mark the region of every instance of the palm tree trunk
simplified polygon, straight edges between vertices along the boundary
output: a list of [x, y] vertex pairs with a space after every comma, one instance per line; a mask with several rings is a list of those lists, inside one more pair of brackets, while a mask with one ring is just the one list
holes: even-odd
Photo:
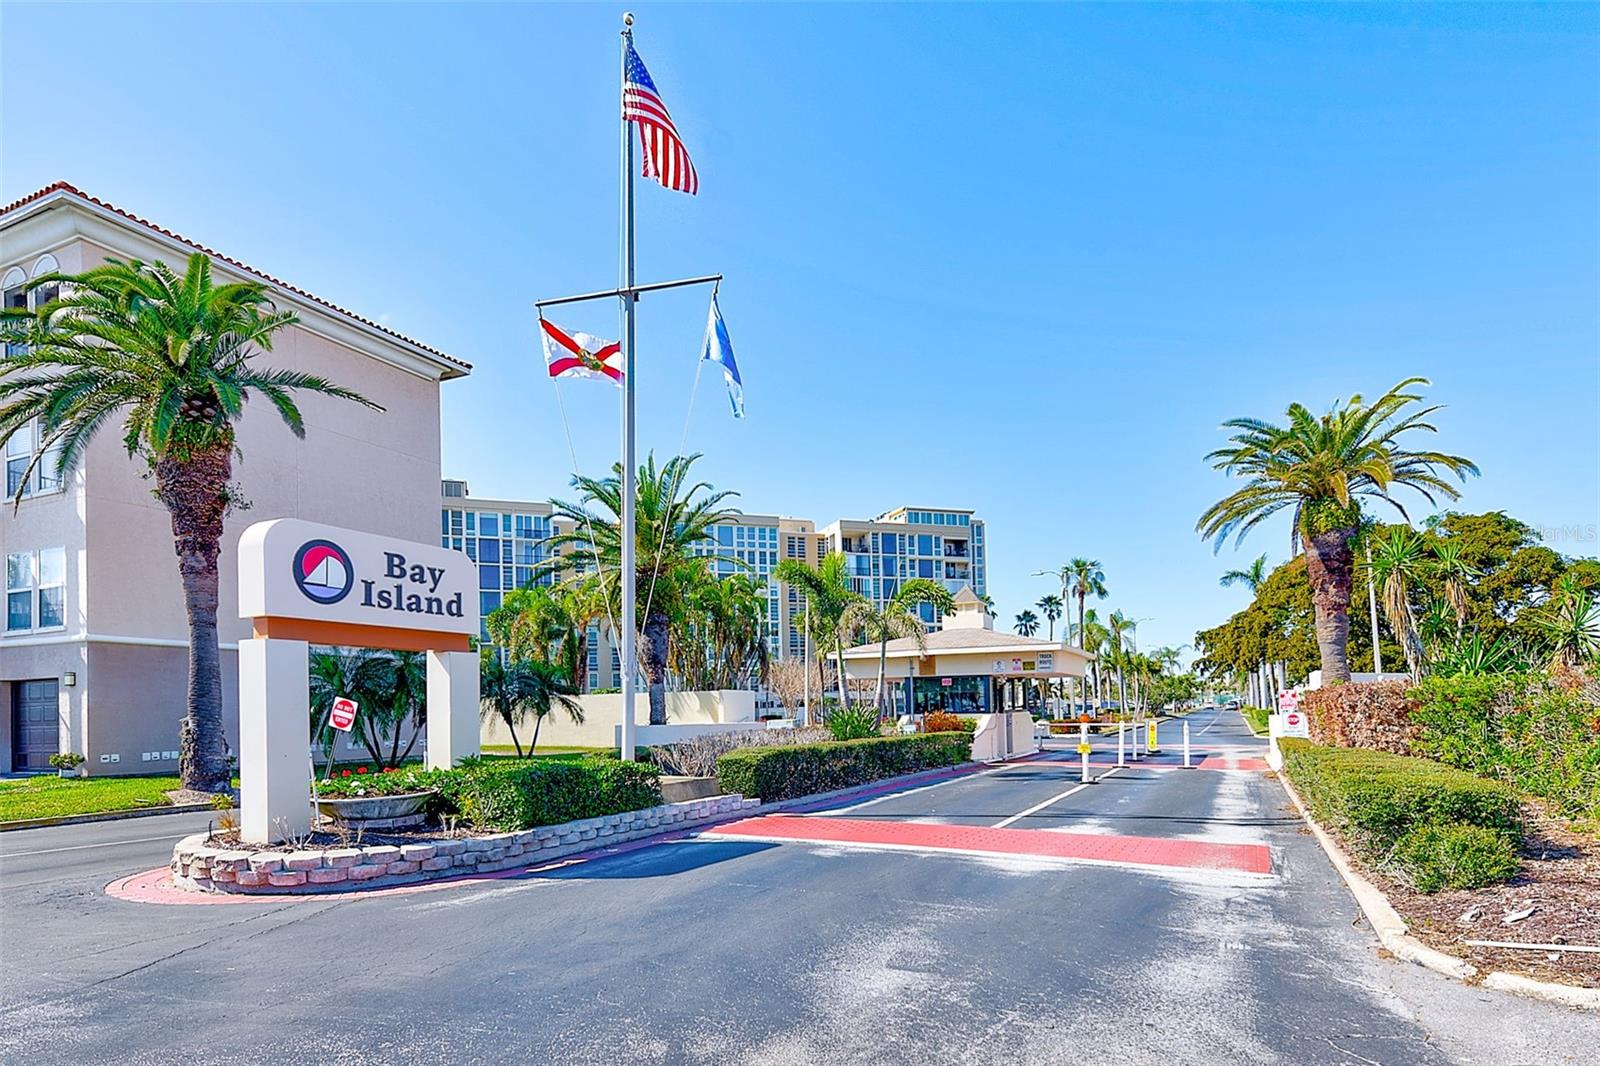
[[230, 771], [224, 727], [220, 653], [217, 625], [220, 541], [229, 504], [227, 486], [231, 473], [231, 446], [231, 442], [192, 453], [186, 460], [163, 458], [155, 464], [157, 495], [169, 512], [183, 590], [189, 630], [188, 707], [180, 731], [180, 771], [184, 788], [216, 793], [230, 788]]
[[642, 663], [648, 681], [649, 703], [649, 725], [665, 725], [667, 721], [666, 704], [665, 700], [670, 621], [665, 613], [654, 610], [646, 621], [644, 633]]
[[[510, 737], [513, 741], [514, 748], [519, 758], [523, 757], [523, 753], [515, 729], [514, 724], [509, 717], [505, 719]], [[535, 740], [537, 735], [537, 722], [536, 720]]]
[[1348, 658], [1349, 610], [1351, 596], [1353, 557], [1350, 545], [1357, 531], [1355, 526], [1329, 530], [1309, 536], [1302, 534], [1314, 607], [1314, 625], [1319, 649], [1323, 684], [1349, 681], [1351, 673]]
[[837, 676], [837, 683], [840, 694], [840, 701], [843, 708], [848, 710], [851, 706], [848, 688], [848, 680], [845, 674], [843, 657], [844, 651], [843, 637], [836, 635], [835, 640], [835, 661]]
[[884, 713], [884, 697], [886, 673], [886, 663], [887, 635], [880, 642], [880, 658], [877, 681], [877, 692], [875, 697], [878, 709], [879, 717], [882, 718]]
[[[542, 724], [543, 715], [535, 715], [535, 728], [527, 754], [531, 757], [534, 753], [536, 749], [538, 735]], [[519, 755], [521, 754], [519, 748]]]

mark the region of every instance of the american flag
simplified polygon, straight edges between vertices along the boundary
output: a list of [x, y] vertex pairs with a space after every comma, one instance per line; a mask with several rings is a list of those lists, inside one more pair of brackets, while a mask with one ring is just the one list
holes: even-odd
[[699, 190], [697, 173], [671, 117], [642, 61], [634, 49], [630, 38], [627, 47], [623, 93], [623, 119], [636, 123], [639, 131], [643, 158], [642, 175], [653, 178], [666, 187], [693, 195]]

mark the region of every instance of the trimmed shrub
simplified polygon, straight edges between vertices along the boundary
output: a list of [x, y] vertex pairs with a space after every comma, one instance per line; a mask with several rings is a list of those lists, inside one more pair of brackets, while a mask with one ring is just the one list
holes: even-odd
[[1416, 706], [1411, 715], [1420, 728], [1414, 749], [1447, 764], [1499, 779], [1549, 801], [1564, 815], [1600, 819], [1600, 705], [1582, 688], [1539, 673], [1443, 677], [1428, 677], [1411, 692]]
[[1460, 824], [1425, 824], [1416, 827], [1398, 840], [1391, 854], [1389, 864], [1398, 877], [1420, 892], [1431, 893], [1444, 889], [1471, 889], [1508, 880], [1520, 869], [1516, 845], [1509, 835], [1499, 830]]
[[769, 802], [845, 788], [915, 771], [958, 765], [971, 759], [972, 734], [961, 732], [940, 732], [768, 748], [746, 748], [723, 755], [718, 761], [717, 774], [722, 790]]
[[435, 786], [441, 791], [440, 812], [459, 815], [472, 825], [509, 831], [625, 812], [658, 805], [662, 802], [656, 767], [613, 759], [587, 757], [576, 761], [530, 761], [486, 760], [470, 762], [454, 770], [437, 772]]
[[[1336, 828], [1363, 857], [1417, 884], [1434, 883], [1441, 876], [1467, 878], [1469, 870], [1498, 870], [1502, 880], [1515, 872], [1515, 847], [1521, 836], [1520, 809], [1517, 793], [1506, 785], [1427, 760], [1358, 749], [1324, 747], [1290, 737], [1279, 741], [1287, 772], [1319, 820]], [[1488, 832], [1504, 843], [1491, 846], [1487, 838], [1471, 834], [1423, 835], [1423, 829], [1451, 830], [1467, 826]], [[1481, 859], [1494, 851], [1511, 857], [1509, 867]]]
[[1411, 684], [1406, 681], [1383, 681], [1335, 685], [1307, 691], [1302, 695], [1302, 709], [1308, 714], [1311, 740], [1322, 744], [1406, 754], [1419, 729], [1410, 717], [1414, 704], [1408, 693]]

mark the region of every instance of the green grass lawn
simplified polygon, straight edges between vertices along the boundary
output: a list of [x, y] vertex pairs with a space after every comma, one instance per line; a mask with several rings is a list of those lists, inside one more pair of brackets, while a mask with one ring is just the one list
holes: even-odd
[[0, 781], [0, 821], [5, 821], [131, 810], [170, 805], [164, 791], [180, 788], [178, 776], [103, 777], [63, 779], [53, 774]]
[[[553, 759], [560, 761], [571, 761], [590, 755], [598, 754], [616, 750], [612, 748], [571, 746], [546, 746], [532, 753], [532, 757]], [[482, 754], [491, 757], [516, 757], [515, 748], [510, 745], [487, 745], [482, 747]], [[524, 748], [524, 758], [529, 756]]]

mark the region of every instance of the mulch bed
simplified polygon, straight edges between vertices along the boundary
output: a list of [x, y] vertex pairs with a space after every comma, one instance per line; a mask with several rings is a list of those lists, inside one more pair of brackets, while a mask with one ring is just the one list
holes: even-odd
[[[1600, 953], [1476, 947], [1465, 944], [1466, 940], [1600, 946], [1600, 840], [1576, 832], [1531, 802], [1524, 807], [1525, 840], [1520, 873], [1511, 881], [1474, 890], [1445, 890], [1430, 895], [1414, 891], [1387, 874], [1362, 862], [1363, 871], [1385, 894], [1419, 940], [1432, 947], [1472, 963], [1485, 973], [1498, 970], [1580, 987], [1600, 988]], [[1505, 919], [1531, 908], [1533, 913], [1508, 924]]]

